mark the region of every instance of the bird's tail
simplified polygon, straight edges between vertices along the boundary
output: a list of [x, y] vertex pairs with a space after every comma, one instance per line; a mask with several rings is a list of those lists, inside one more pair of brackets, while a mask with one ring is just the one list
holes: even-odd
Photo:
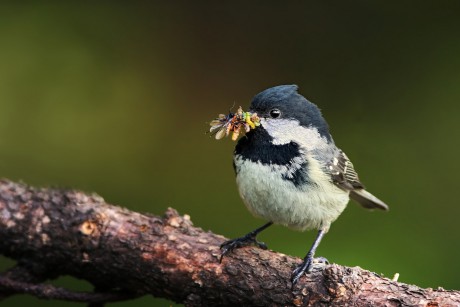
[[363, 189], [358, 189], [350, 191], [350, 198], [354, 200], [360, 204], [364, 207], [370, 209], [376, 209], [374, 208], [385, 210], [389, 210], [389, 207], [382, 201], [370, 193]]

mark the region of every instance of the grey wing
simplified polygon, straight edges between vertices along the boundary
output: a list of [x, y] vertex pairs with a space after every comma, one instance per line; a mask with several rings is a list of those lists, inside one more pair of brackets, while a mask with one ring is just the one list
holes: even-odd
[[341, 188], [345, 190], [364, 189], [364, 185], [360, 181], [352, 163], [343, 151], [339, 150], [330, 162], [328, 166], [330, 172], [334, 183]]
[[332, 181], [339, 187], [344, 190], [350, 191], [350, 197], [364, 207], [371, 209], [376, 208], [386, 210], [390, 209], [385, 203], [370, 193], [366, 191], [364, 185], [361, 183], [352, 163], [343, 151], [339, 150], [337, 153], [329, 163], [327, 167], [331, 173]]

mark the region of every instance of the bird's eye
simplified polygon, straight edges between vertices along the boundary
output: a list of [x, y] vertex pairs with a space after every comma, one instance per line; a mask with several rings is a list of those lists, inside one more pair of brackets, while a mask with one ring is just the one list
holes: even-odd
[[281, 111], [278, 109], [271, 109], [269, 113], [272, 118], [277, 118], [281, 115]]

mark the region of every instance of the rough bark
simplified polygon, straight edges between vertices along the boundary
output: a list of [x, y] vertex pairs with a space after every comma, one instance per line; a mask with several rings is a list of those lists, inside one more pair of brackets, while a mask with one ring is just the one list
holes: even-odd
[[[100, 196], [73, 190], [36, 188], [6, 180], [0, 180], [0, 253], [17, 261], [17, 266], [0, 276], [0, 294], [5, 297], [17, 293], [27, 293], [39, 296], [42, 287], [50, 293], [66, 289], [51, 289], [43, 282], [65, 274], [89, 281], [98, 291], [90, 302], [112, 301], [118, 293], [122, 299], [144, 295], [162, 297], [191, 306], [278, 306], [324, 306], [337, 305], [362, 306], [460, 306], [460, 292], [453, 291], [426, 289], [393, 281], [357, 267], [351, 268], [333, 264], [320, 268], [301, 278], [296, 286], [291, 290], [290, 276], [293, 268], [302, 260], [275, 252], [251, 247], [241, 248], [219, 262], [220, 253], [219, 246], [226, 238], [193, 226], [188, 215], [180, 216], [174, 209], [169, 209], [163, 217], [142, 214], [105, 203]], [[48, 296], [59, 299], [64, 297]]]

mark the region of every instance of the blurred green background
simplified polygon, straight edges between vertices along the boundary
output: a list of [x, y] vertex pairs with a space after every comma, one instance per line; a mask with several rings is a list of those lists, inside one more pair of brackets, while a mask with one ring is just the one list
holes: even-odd
[[[231, 161], [234, 143], [227, 139], [219, 142], [205, 134], [210, 120], [234, 105], [246, 108], [255, 94], [270, 86], [294, 83], [300, 85], [300, 92], [320, 106], [329, 123], [336, 142], [350, 156], [368, 189], [391, 205], [390, 213], [367, 212], [353, 202], [333, 226], [317, 252], [332, 262], [350, 266], [359, 266], [390, 277], [400, 272], [400, 281], [426, 287], [460, 288], [460, 234], [458, 189], [460, 142], [460, 1], [364, 1], [344, 2], [297, 1], [161, 2], [77, 4], [45, 3], [0, 6], [0, 176], [38, 186], [71, 187], [100, 194], [109, 202], [137, 211], [161, 214], [170, 206], [190, 215], [195, 225], [229, 237], [236, 237], [263, 224], [247, 212], [237, 193]], [[276, 226], [259, 236], [274, 250], [303, 258], [314, 237], [314, 232], [300, 233]], [[61, 306], [62, 302], [39, 301], [26, 295], [5, 300], [1, 306], [32, 304], [38, 306]], [[113, 304], [119, 306], [170, 306], [168, 301], [145, 297], [135, 301]], [[56, 283], [80, 290], [90, 289], [90, 285], [64, 277]], [[1, 269], [13, 263], [1, 256]]]

